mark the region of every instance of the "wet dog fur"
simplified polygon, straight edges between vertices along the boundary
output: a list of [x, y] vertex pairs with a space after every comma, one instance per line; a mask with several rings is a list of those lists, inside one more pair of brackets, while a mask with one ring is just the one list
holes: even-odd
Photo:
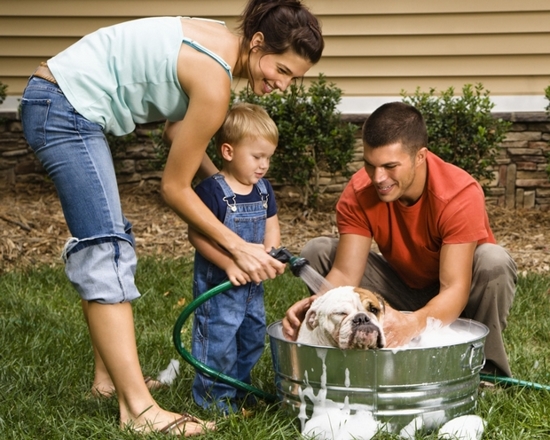
[[343, 349], [362, 349], [383, 348], [385, 344], [385, 339], [382, 328], [385, 310], [384, 301], [381, 296], [366, 289], [348, 286], [332, 289], [315, 300], [307, 312], [298, 334], [297, 342], [313, 345], [337, 347]]

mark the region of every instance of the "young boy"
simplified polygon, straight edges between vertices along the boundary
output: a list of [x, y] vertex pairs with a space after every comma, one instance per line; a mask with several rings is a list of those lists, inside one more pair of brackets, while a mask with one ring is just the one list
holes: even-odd
[[[224, 123], [216, 135], [216, 145], [223, 162], [221, 171], [200, 183], [195, 189], [200, 198], [224, 224], [237, 233], [246, 241], [262, 245], [267, 251], [280, 245], [280, 229], [277, 216], [277, 208], [271, 184], [263, 177], [268, 170], [270, 161], [278, 142], [278, 131], [276, 125], [263, 108], [253, 104], [239, 103], [231, 108]], [[195, 358], [215, 370], [246, 383], [251, 383], [251, 371], [263, 352], [265, 336], [265, 313], [263, 297], [263, 285], [251, 282], [247, 276], [235, 263], [229, 253], [196, 230], [189, 227], [189, 239], [196, 249], [194, 267], [194, 280], [193, 293], [195, 298], [229, 278], [234, 287], [211, 298], [195, 311], [192, 340], [192, 353]], [[246, 393], [231, 386], [215, 380], [197, 371], [193, 385], [193, 398], [203, 408], [216, 407], [225, 414], [236, 411]]]

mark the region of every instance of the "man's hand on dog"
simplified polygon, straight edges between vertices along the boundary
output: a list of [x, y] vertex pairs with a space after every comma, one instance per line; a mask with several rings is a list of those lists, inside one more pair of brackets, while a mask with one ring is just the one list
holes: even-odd
[[313, 302], [319, 296], [313, 295], [297, 302], [288, 309], [282, 321], [283, 334], [286, 339], [293, 341], [297, 338], [300, 326], [305, 317], [307, 311]]
[[403, 313], [396, 310], [386, 304], [386, 313], [383, 325], [386, 341], [386, 348], [394, 348], [406, 345], [415, 337], [419, 335], [425, 327], [420, 323], [417, 315], [413, 313]]

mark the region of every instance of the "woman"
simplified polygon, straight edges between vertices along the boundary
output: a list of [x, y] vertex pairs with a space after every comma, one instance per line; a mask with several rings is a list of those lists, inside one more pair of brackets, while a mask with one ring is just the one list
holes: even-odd
[[276, 89], [285, 90], [293, 79], [304, 75], [320, 58], [324, 45], [318, 21], [299, 0], [250, 0], [240, 18], [239, 34], [233, 34], [222, 23], [209, 20], [174, 17], [161, 17], [136, 20], [101, 29], [85, 37], [38, 68], [30, 80], [22, 98], [22, 120], [25, 137], [56, 185], [71, 236], [63, 252], [67, 275], [80, 294], [94, 349], [95, 369], [93, 389], [96, 394], [108, 395], [116, 392], [119, 401], [120, 425], [141, 431], [159, 431], [175, 434], [195, 435], [213, 427], [193, 417], [164, 410], [154, 401], [144, 380], [139, 363], [130, 301], [139, 296], [134, 281], [136, 261], [131, 226], [122, 213], [113, 165], [105, 134], [123, 135], [132, 131], [137, 124], [166, 119], [165, 137], [171, 145], [161, 185], [161, 193], [171, 208], [194, 228], [227, 250], [240, 268], [247, 274], [247, 281], [259, 282], [284, 272], [284, 265], [267, 255], [263, 246], [247, 243], [221, 224], [194, 193], [191, 184], [194, 174], [205, 177], [217, 171], [205, 154], [208, 142], [222, 123], [228, 108], [232, 77], [247, 79], [253, 92], [261, 96]]

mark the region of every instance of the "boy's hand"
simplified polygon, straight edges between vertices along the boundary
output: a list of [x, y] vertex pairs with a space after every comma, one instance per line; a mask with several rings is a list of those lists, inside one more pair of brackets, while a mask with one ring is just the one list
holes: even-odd
[[247, 273], [241, 270], [235, 262], [231, 262], [229, 266], [224, 269], [231, 283], [236, 286], [240, 286], [246, 284], [251, 281], [251, 280]]

